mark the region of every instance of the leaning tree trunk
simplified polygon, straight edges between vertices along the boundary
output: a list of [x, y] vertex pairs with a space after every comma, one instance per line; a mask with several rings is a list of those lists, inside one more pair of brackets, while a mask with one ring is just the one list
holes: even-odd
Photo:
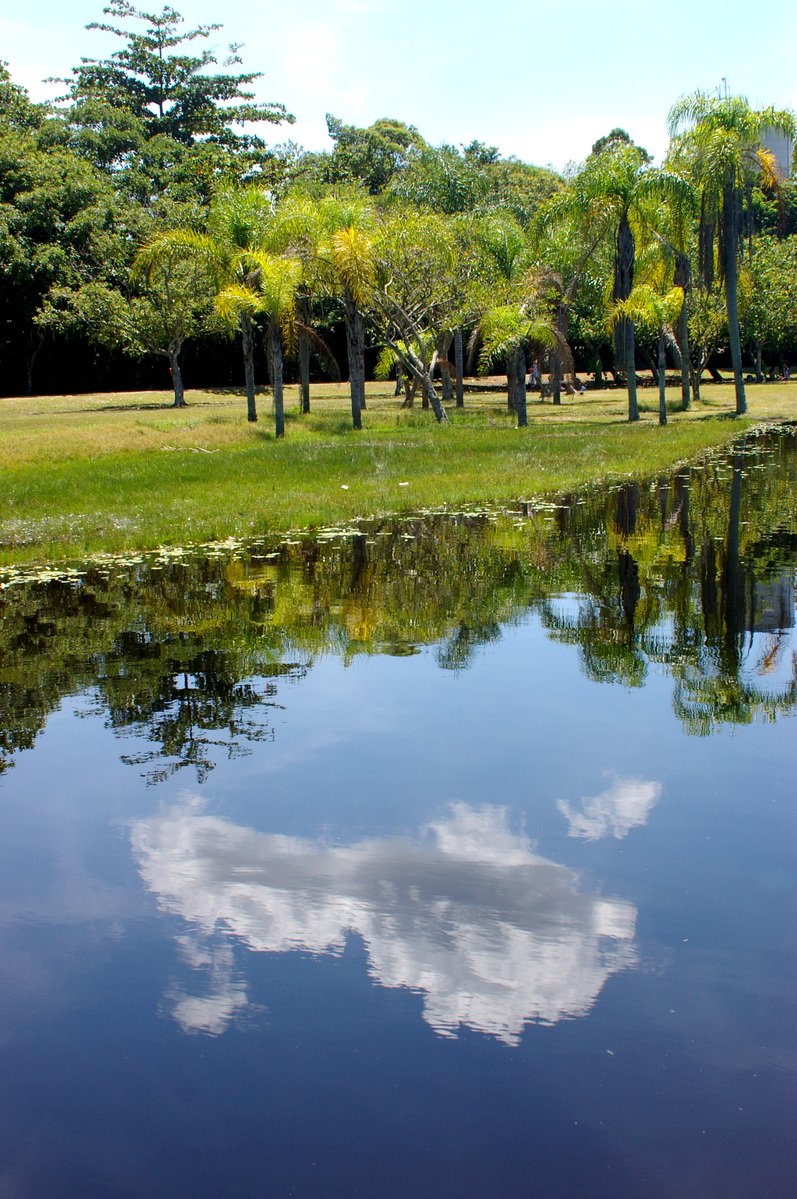
[[249, 422], [257, 422], [257, 413], [255, 396], [254, 351], [253, 322], [250, 313], [244, 312], [241, 316], [240, 325], [241, 329], [247, 403], [247, 418]]
[[180, 349], [171, 348], [168, 353], [168, 356], [174, 396], [174, 407], [179, 408], [186, 406], [184, 391], [184, 384], [180, 360]]
[[353, 296], [347, 291], [344, 297], [344, 310], [350, 382], [351, 405], [353, 429], [359, 431], [362, 427], [361, 413], [365, 406], [364, 328], [362, 314]]
[[659, 409], [659, 424], [663, 426], [667, 425], [666, 394], [666, 357], [665, 330], [662, 325], [659, 330], [658, 345], [658, 373]]
[[736, 415], [743, 415], [747, 409], [742, 367], [740, 331], [738, 311], [738, 205], [736, 191], [732, 183], [725, 185], [723, 218], [724, 224], [724, 264], [726, 307], [730, 350], [734, 376], [736, 403]]
[[417, 354], [413, 350], [408, 350], [403, 364], [407, 372], [413, 376], [421, 386], [423, 406], [427, 408], [431, 407], [438, 422], [447, 423], [448, 417], [437, 393], [431, 376], [432, 364], [428, 364]]
[[429, 370], [423, 370], [422, 385], [424, 398], [431, 407], [438, 423], [447, 423], [448, 419], [444, 408], [438, 396], [432, 380]]
[[454, 335], [455, 374], [456, 378], [455, 391], [456, 389], [456, 408], [464, 408], [464, 383], [463, 379], [464, 371], [464, 356], [462, 332], [461, 328], [457, 328]]
[[453, 391], [449, 355], [453, 335], [449, 332], [444, 332], [439, 336], [437, 344], [437, 352], [443, 403], [451, 403], [453, 398]]
[[283, 438], [285, 433], [284, 416], [283, 369], [283, 357], [280, 331], [276, 321], [272, 319], [269, 324], [270, 338], [270, 353], [272, 372], [272, 388], [275, 422], [275, 438]]

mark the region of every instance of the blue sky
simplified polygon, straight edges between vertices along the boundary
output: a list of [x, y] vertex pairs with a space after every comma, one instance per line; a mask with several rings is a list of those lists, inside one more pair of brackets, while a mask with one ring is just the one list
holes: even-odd
[[[328, 148], [324, 115], [327, 111], [358, 126], [388, 115], [415, 125], [429, 142], [463, 144], [475, 138], [531, 162], [558, 168], [583, 159], [595, 139], [619, 124], [659, 159], [666, 148], [666, 118], [669, 107], [683, 92], [727, 86], [757, 106], [797, 107], [797, 76], [793, 63], [797, 34], [797, 7], [792, 0], [764, 0], [751, 14], [725, 0], [671, 0], [665, 5], [629, 0], [572, 0], [567, 4], [491, 0], [478, 6], [452, 0], [312, 0], [253, 3], [249, 0], [172, 0], [188, 26], [222, 20], [224, 26], [207, 41], [222, 58], [229, 42], [243, 43], [244, 68], [263, 72], [258, 97], [282, 102], [298, 117], [295, 126], [267, 130], [268, 140], [292, 139], [309, 149]], [[32, 0], [13, 6], [5, 0], [0, 21], [0, 57], [8, 62], [13, 76], [38, 99], [55, 93], [40, 83], [47, 75], [65, 75], [81, 56], [102, 57], [120, 44], [113, 36], [83, 29], [89, 21], [101, 19], [102, 0]], [[159, 12], [160, 0], [143, 6]]]

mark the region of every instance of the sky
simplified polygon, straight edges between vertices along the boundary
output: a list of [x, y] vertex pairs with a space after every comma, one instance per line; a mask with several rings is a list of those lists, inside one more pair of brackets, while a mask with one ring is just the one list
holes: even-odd
[[[477, 139], [525, 161], [561, 170], [570, 162], [582, 161], [597, 138], [620, 125], [659, 162], [667, 147], [666, 114], [679, 95], [699, 89], [745, 95], [754, 107], [797, 108], [797, 75], [793, 63], [797, 32], [797, 7], [792, 0], [762, 0], [753, 14], [725, 0], [671, 0], [665, 5], [639, 0], [571, 0], [566, 4], [494, 0], [476, 5], [456, 0], [270, 0], [172, 0], [188, 27], [222, 21], [204, 44], [223, 59], [230, 43], [241, 43], [242, 70], [263, 72], [256, 84], [257, 98], [282, 102], [296, 117], [295, 125], [265, 127], [267, 142], [291, 140], [308, 149], [331, 149], [324, 116], [328, 111], [348, 124], [367, 125], [381, 117], [393, 117], [415, 126], [429, 143], [463, 145]], [[102, 18], [102, 0], [0, 0], [0, 57], [35, 99], [50, 98], [59, 90], [41, 83], [47, 76], [65, 76], [81, 57], [104, 57], [122, 44], [112, 34], [85, 31], [85, 24]], [[160, 0], [145, 7], [159, 13]]]

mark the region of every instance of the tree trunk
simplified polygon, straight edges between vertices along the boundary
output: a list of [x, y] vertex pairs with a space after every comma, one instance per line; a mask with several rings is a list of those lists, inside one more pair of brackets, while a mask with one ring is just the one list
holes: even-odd
[[440, 400], [437, 394], [430, 374], [428, 370], [424, 370], [423, 375], [422, 383], [424, 399], [427, 401], [427, 406], [431, 405], [433, 412], [438, 423], [447, 423], [448, 418]]
[[740, 333], [738, 310], [738, 246], [737, 195], [732, 183], [725, 185], [723, 218], [724, 222], [724, 261], [726, 305], [730, 351], [733, 368], [736, 400], [736, 415], [742, 415], [747, 412], [747, 407], [742, 368]]
[[758, 337], [755, 341], [755, 374], [756, 382], [760, 383], [764, 382], [764, 379], [762, 367], [762, 346], [761, 341]]
[[689, 309], [688, 300], [691, 283], [691, 263], [688, 255], [678, 253], [676, 257], [674, 283], [683, 289], [684, 297], [677, 324], [677, 342], [681, 358], [681, 407], [684, 412], [691, 408], [690, 367], [690, 356], [688, 322], [688, 315]]
[[634, 422], [640, 420], [637, 396], [635, 353], [635, 337], [634, 324], [632, 320], [626, 318], [624, 336], [628, 399], [628, 422]]
[[740, 554], [740, 523], [744, 458], [740, 452], [733, 459], [733, 470], [730, 493], [728, 527], [723, 568], [723, 603], [725, 622], [725, 646], [733, 666], [738, 669], [739, 636], [744, 632], [744, 599], [743, 576]]
[[516, 409], [516, 377], [514, 351], [510, 350], [506, 355], [505, 368], [507, 383], [507, 410], [514, 413]]
[[692, 391], [693, 397], [696, 402], [700, 402], [701, 398], [701, 394], [700, 389], [701, 385], [702, 371], [702, 367], [695, 367], [691, 372]]
[[464, 384], [463, 380], [464, 370], [464, 361], [463, 338], [461, 328], [457, 328], [454, 335], [455, 374], [456, 376], [456, 408], [464, 408]]
[[34, 365], [40, 349], [43, 343], [43, 337], [40, 336], [36, 337], [31, 332], [26, 338], [26, 395], [33, 396]]
[[258, 418], [257, 413], [255, 395], [254, 356], [254, 345], [252, 317], [244, 311], [241, 316], [240, 326], [241, 330], [247, 404], [247, 418], [249, 422], [256, 422]]
[[552, 350], [550, 360], [549, 381], [553, 405], [561, 405], [561, 388], [563, 376], [562, 365], [560, 356], [557, 350]]
[[517, 349], [515, 365], [517, 386], [516, 403], [517, 427], [527, 427], [528, 423], [527, 410], [526, 371], [526, 358], [523, 348]]
[[354, 431], [362, 428], [361, 412], [365, 406], [364, 330], [362, 315], [356, 302], [351, 294], [347, 291], [344, 297], [344, 310], [350, 383], [352, 422]]
[[442, 396], [443, 403], [451, 403], [453, 399], [453, 390], [449, 358], [452, 336], [451, 332], [445, 332], [439, 335], [437, 344], [438, 358], [440, 373]]
[[418, 381], [416, 377], [409, 372], [402, 370], [403, 385], [405, 398], [401, 406], [404, 409], [413, 409]]
[[272, 372], [272, 386], [275, 422], [275, 438], [283, 438], [285, 433], [284, 418], [283, 369], [283, 354], [279, 327], [273, 318], [269, 323]]
[[639, 488], [637, 483], [629, 483], [621, 486], [617, 493], [615, 515], [615, 524], [618, 531], [626, 537], [634, 535], [636, 529], [639, 494]]
[[[635, 242], [627, 215], [623, 213], [618, 226], [615, 256], [615, 274], [613, 296], [614, 301], [626, 301], [630, 295], [633, 285], [635, 254]], [[616, 349], [621, 360], [620, 364], [626, 374], [628, 394], [628, 418], [631, 422], [639, 420], [636, 380], [634, 325], [632, 320], [626, 317], [619, 321], [616, 336]]]
[[305, 414], [310, 412], [310, 383], [309, 379], [310, 369], [310, 342], [308, 333], [300, 328], [298, 336], [298, 348], [300, 392], [300, 411]]
[[635, 560], [627, 550], [618, 550], [618, 575], [620, 587], [620, 597], [624, 615], [629, 626], [634, 627], [635, 612], [641, 593], [638, 566]]
[[659, 401], [659, 425], [664, 427], [667, 423], [666, 396], [666, 360], [665, 331], [663, 326], [659, 329], [658, 348], [658, 379]]
[[180, 351], [172, 349], [168, 354], [174, 397], [174, 407], [180, 408], [186, 406], [184, 391], [184, 385], [180, 360]]

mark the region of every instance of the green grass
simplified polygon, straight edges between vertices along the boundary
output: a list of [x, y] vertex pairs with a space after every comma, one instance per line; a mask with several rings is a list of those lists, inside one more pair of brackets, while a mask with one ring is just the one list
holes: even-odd
[[362, 433], [351, 432], [346, 387], [332, 384], [314, 387], [311, 414], [298, 416], [296, 388], [287, 388], [287, 436], [282, 442], [273, 437], [269, 396], [259, 397], [260, 422], [247, 424], [242, 395], [193, 391], [184, 410], [170, 408], [168, 393], [135, 393], [0, 400], [0, 564], [51, 563], [103, 552], [114, 553], [320, 526], [359, 516], [434, 506], [513, 501], [611, 479], [652, 474], [728, 441], [755, 423], [793, 418], [797, 410], [797, 383], [748, 386], [749, 417], [733, 420], [733, 387], [705, 387], [704, 400], [688, 413], [677, 412], [678, 394], [672, 392], [670, 425], [661, 430], [657, 423], [657, 393], [652, 389], [641, 392], [642, 421], [628, 425], [624, 392], [611, 390], [566, 399], [560, 408], [530, 400], [528, 429], [517, 430], [497, 390], [466, 394], [466, 410], [451, 413], [451, 424], [438, 427], [428, 411], [403, 412], [388, 385], [370, 384]]

